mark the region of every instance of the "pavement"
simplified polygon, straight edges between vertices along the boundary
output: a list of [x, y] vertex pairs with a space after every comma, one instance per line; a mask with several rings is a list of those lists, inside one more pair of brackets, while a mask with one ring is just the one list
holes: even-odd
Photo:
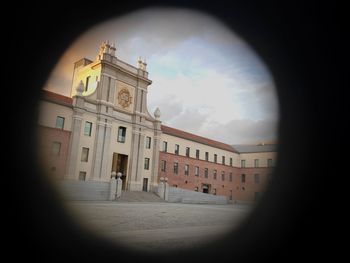
[[190, 249], [201, 246], [209, 242], [213, 242], [238, 226], [239, 224], [250, 211], [250, 207], [245, 205], [216, 205], [194, 204], [171, 203], [161, 202], [126, 202], [104, 201], [72, 201], [67, 203], [67, 207], [75, 219], [85, 227], [96, 232], [98, 234], [113, 241], [118, 245], [140, 250], [145, 250], [153, 252], [169, 250]]

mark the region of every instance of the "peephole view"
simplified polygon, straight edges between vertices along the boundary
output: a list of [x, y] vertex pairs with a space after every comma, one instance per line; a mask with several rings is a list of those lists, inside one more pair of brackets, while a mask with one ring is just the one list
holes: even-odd
[[277, 146], [278, 102], [273, 78], [267, 66], [243, 39], [217, 19], [206, 14], [186, 9], [165, 9], [157, 8], [138, 11], [94, 26], [77, 38], [60, 58], [42, 90], [39, 106], [38, 127], [38, 159], [43, 175], [51, 179], [62, 202], [75, 223], [123, 247], [154, 252], [199, 248], [234, 232], [259, 202], [274, 175], [273, 169], [277, 162]]

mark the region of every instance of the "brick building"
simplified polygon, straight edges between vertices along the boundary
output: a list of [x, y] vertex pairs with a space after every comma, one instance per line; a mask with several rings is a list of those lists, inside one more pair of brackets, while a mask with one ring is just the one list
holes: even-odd
[[46, 172], [59, 179], [104, 182], [109, 182], [112, 171], [122, 172], [123, 190], [138, 191], [153, 191], [157, 188], [160, 177], [167, 177], [170, 186], [217, 195], [226, 196], [229, 200], [240, 201], [251, 201], [256, 199], [264, 188], [276, 160], [276, 145], [230, 145], [173, 128], [161, 125], [160, 110], [156, 110], [153, 116], [147, 111], [147, 98], [148, 86], [153, 82], [148, 79], [147, 64], [139, 59], [137, 68], [120, 60], [115, 55], [115, 47], [104, 42], [100, 48], [100, 52], [94, 61], [84, 58], [75, 63], [70, 98], [44, 90], [41, 101], [38, 132], [40, 145], [40, 157]]

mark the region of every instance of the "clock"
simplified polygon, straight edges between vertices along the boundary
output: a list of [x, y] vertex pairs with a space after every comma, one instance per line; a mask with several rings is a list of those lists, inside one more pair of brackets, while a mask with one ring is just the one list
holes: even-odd
[[120, 90], [118, 94], [118, 103], [124, 108], [128, 108], [132, 101], [132, 99], [131, 95], [128, 89], [124, 88]]

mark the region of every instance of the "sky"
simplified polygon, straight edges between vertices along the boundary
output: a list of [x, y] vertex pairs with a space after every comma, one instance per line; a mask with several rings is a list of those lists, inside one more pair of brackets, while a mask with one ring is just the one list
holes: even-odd
[[152, 114], [158, 106], [161, 112], [162, 124], [229, 144], [253, 144], [261, 142], [277, 142], [278, 102], [273, 79], [266, 65], [245, 41], [216, 18], [196, 11], [184, 9], [154, 8], [139, 11], [99, 24], [82, 34], [64, 53], [51, 74], [44, 88], [68, 96], [70, 95], [73, 67], [74, 62], [84, 57], [95, 60], [100, 44], [106, 40], [116, 44], [116, 57], [132, 65], [136, 66], [139, 55], [146, 60], [149, 77], [153, 82], [148, 89], [148, 111]]

